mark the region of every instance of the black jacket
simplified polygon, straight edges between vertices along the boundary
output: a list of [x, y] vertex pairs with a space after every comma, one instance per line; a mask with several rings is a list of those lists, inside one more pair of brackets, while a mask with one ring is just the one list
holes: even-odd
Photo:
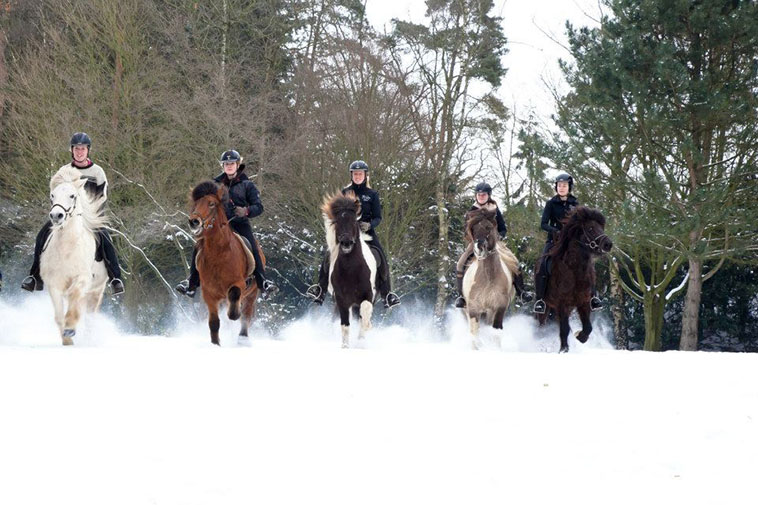
[[[491, 204], [495, 207], [496, 213], [496, 217], [497, 227], [498, 233], [501, 239], [505, 239], [507, 232], [507, 227], [502, 214], [499, 208], [495, 202], [491, 199], [483, 205]], [[476, 202], [468, 211], [472, 211], [483, 207]]]
[[243, 163], [239, 168], [236, 177], [230, 181], [226, 174], [222, 173], [214, 179], [218, 183], [223, 184], [228, 187], [229, 195], [229, 199], [225, 205], [225, 210], [227, 217], [230, 221], [236, 220], [239, 221], [245, 219], [237, 217], [234, 212], [234, 206], [247, 207], [248, 211], [247, 219], [261, 215], [263, 211], [263, 206], [260, 199], [260, 195], [254, 183], [250, 180], [244, 172], [245, 166]]
[[562, 228], [562, 221], [566, 216], [570, 210], [579, 205], [578, 200], [570, 193], [565, 201], [556, 195], [545, 203], [545, 207], [543, 211], [541, 223], [541, 228], [548, 233], [548, 241], [552, 241], [553, 234]]
[[361, 222], [369, 222], [371, 225], [370, 233], [374, 234], [374, 229], [380, 225], [382, 218], [381, 205], [378, 192], [366, 186], [365, 181], [363, 184], [357, 185], [354, 183], [342, 189], [343, 194], [350, 190], [354, 191], [361, 202], [362, 207], [361, 218]]

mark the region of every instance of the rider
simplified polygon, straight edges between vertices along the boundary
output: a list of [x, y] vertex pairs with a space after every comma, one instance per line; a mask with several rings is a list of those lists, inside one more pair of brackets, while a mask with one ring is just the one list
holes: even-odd
[[[104, 171], [101, 167], [90, 160], [89, 153], [91, 146], [91, 139], [85, 132], [77, 132], [71, 137], [70, 146], [72, 161], [58, 170], [68, 169], [72, 167], [78, 170], [82, 179], [86, 179], [85, 188], [92, 197], [107, 199], [107, 179]], [[104, 258], [110, 282], [113, 295], [123, 294], [124, 290], [120, 267], [116, 253], [108, 231], [102, 228], [97, 231], [98, 251], [96, 258]], [[21, 287], [28, 291], [43, 290], [43, 282], [40, 276], [40, 255], [44, 249], [52, 227], [52, 223], [48, 220], [38, 234], [36, 238], [33, 262], [29, 275], [22, 282]]]
[[[214, 179], [217, 183], [222, 184], [228, 188], [229, 197], [225, 204], [225, 212], [233, 231], [246, 239], [250, 244], [255, 261], [255, 269], [253, 274], [258, 288], [265, 297], [269, 295], [276, 290], [274, 283], [265, 277], [265, 270], [249, 220], [263, 213], [263, 208], [257, 188], [244, 172], [245, 165], [241, 164], [242, 158], [236, 150], [229, 150], [222, 153], [219, 161], [224, 171]], [[176, 285], [176, 291], [193, 298], [200, 283], [200, 279], [196, 266], [197, 246], [193, 250], [189, 278]]]
[[[507, 231], [506, 225], [501, 212], [496, 203], [491, 197], [492, 188], [487, 182], [480, 182], [475, 189], [475, 202], [468, 212], [483, 208], [496, 211], [496, 216], [497, 230], [501, 240], [505, 239]], [[458, 296], [455, 301], [455, 308], [466, 308], [466, 302], [462, 295], [462, 287], [464, 274], [467, 266], [473, 254], [474, 242], [469, 242], [464, 252], [457, 263], [456, 268], [456, 283]], [[528, 302], [532, 300], [532, 295], [528, 292], [524, 290], [523, 275], [520, 273], [512, 279], [517, 295], [521, 298], [523, 302]]]
[[[546, 310], [546, 305], [544, 301], [549, 275], [547, 264], [547, 254], [563, 225], [562, 221], [571, 210], [580, 204], [571, 192], [573, 188], [573, 177], [566, 173], [560, 173], [555, 180], [555, 186], [556, 195], [546, 202], [541, 221], [541, 228], [549, 234], [540, 259], [541, 264], [539, 270], [536, 274], [535, 282], [536, 294], [537, 299], [534, 305], [533, 312], [543, 314]], [[593, 311], [601, 309], [603, 305], [601, 300], [597, 297], [594, 286], [590, 304]]]
[[[391, 289], [390, 273], [386, 255], [379, 241], [375, 230], [382, 220], [380, 199], [377, 191], [370, 188], [367, 163], [361, 160], [357, 160], [348, 165], [352, 183], [341, 190], [343, 194], [353, 191], [362, 204], [360, 223], [361, 231], [369, 235], [372, 239], [368, 244], [380, 254], [381, 260], [381, 267], [377, 273], [376, 286], [384, 302], [386, 308], [392, 307], [400, 303], [400, 299]], [[313, 299], [313, 302], [319, 305], [323, 303], [327, 291], [330, 260], [328, 250], [319, 272], [318, 284], [311, 285], [305, 294]]]

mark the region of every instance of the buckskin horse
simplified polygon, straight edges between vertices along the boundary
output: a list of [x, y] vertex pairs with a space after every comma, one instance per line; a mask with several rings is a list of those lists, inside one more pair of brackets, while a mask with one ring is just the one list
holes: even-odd
[[538, 273], [547, 263], [551, 264], [545, 299], [548, 310], [544, 313], [537, 316], [541, 327], [544, 323], [551, 308], [559, 320], [560, 352], [568, 352], [569, 316], [576, 307], [583, 327], [574, 334], [581, 344], [586, 342], [592, 330], [590, 301], [595, 280], [594, 262], [612, 249], [613, 243], [604, 232], [605, 218], [598, 210], [580, 206], [572, 210], [566, 217], [556, 242], [546, 255], [547, 262], [539, 261]]
[[92, 312], [98, 311], [107, 279], [104, 262], [95, 260], [97, 230], [106, 225], [106, 219], [101, 211], [103, 199], [91, 197], [84, 188], [85, 180], [75, 168], [59, 170], [51, 180], [51, 208], [49, 213], [52, 229], [50, 237], [40, 257], [40, 274], [49, 292], [55, 310], [55, 319], [60, 331], [63, 345], [72, 345], [82, 308]]
[[322, 207], [327, 244], [330, 258], [328, 291], [333, 295], [340, 318], [342, 333], [342, 348], [349, 347], [350, 312], [357, 308], [361, 324], [359, 339], [363, 339], [367, 331], [371, 329], [371, 324], [377, 272], [377, 260], [368, 244], [370, 237], [360, 231], [359, 222], [361, 215], [361, 202], [349, 190], [345, 195], [337, 194], [325, 197]]
[[[206, 181], [197, 185], [191, 192], [192, 209], [189, 218], [189, 226], [193, 234], [198, 237], [198, 251], [196, 262], [202, 288], [202, 294], [209, 311], [209, 325], [212, 343], [219, 346], [219, 332], [220, 323], [218, 315], [220, 304], [225, 301], [229, 304], [227, 314], [230, 320], [242, 319], [238, 342], [243, 343], [247, 341], [249, 324], [254, 314], [258, 290], [255, 282], [248, 282], [256, 263], [246, 241], [231, 230], [224, 209], [224, 203], [228, 197], [226, 188], [211, 181]], [[265, 257], [259, 245], [260, 256], [265, 265]]]
[[496, 219], [496, 211], [483, 208], [467, 212], [465, 230], [467, 240], [474, 243], [474, 258], [463, 277], [463, 296], [466, 301], [466, 312], [469, 322], [473, 348], [477, 350], [480, 346], [478, 335], [480, 320], [483, 319], [495, 329], [502, 329], [504, 316], [514, 296], [513, 278], [519, 274], [518, 260], [508, 248], [498, 240]]

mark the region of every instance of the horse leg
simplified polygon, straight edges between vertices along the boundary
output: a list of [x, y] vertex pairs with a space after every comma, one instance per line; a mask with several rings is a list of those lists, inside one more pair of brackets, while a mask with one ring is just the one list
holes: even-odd
[[220, 345], [219, 340], [219, 334], [220, 322], [218, 314], [218, 302], [213, 304], [208, 304], [209, 313], [209, 317], [208, 322], [211, 335], [211, 342], [216, 345]]
[[73, 338], [76, 333], [76, 327], [81, 315], [81, 306], [83, 298], [79, 287], [72, 287], [69, 293], [67, 310], [63, 322], [63, 345], [73, 345]]
[[477, 351], [480, 347], [480, 343], [478, 335], [479, 331], [479, 316], [469, 313], [468, 316], [469, 318], [470, 332], [472, 336], [472, 349]]
[[338, 302], [338, 308], [340, 317], [342, 337], [342, 348], [349, 348], [349, 336], [350, 314], [350, 308]]
[[567, 341], [567, 338], [570, 331], [569, 320], [569, 315], [561, 311], [559, 316], [560, 320], [560, 338], [561, 344], [559, 353], [563, 353], [568, 352], [569, 349]]
[[506, 308], [502, 307], [496, 310], [494, 317], [493, 324], [493, 328], [498, 329], [503, 329], [503, 321]]
[[248, 342], [248, 331], [249, 325], [254, 315], [255, 309], [256, 293], [252, 293], [243, 298], [242, 305], [242, 313], [240, 333], [239, 332], [238, 343], [245, 344]]
[[63, 345], [71, 345], [73, 342], [70, 337], [63, 337], [64, 327], [64, 301], [62, 292], [48, 286], [48, 290], [53, 304], [55, 316], [54, 317], [63, 341]]
[[230, 287], [227, 294], [228, 304], [228, 309], [227, 314], [230, 320], [236, 320], [240, 318], [240, 304], [241, 290], [237, 285]]
[[371, 319], [373, 310], [373, 305], [370, 301], [364, 300], [360, 305], [360, 310], [361, 326], [359, 334], [359, 339], [363, 339], [365, 336], [365, 332], [369, 331], [372, 327], [371, 323]]
[[590, 334], [592, 330], [592, 325], [590, 320], [590, 316], [591, 308], [589, 304], [583, 304], [577, 308], [582, 324], [582, 330], [576, 332], [575, 336], [579, 342], [586, 343]]

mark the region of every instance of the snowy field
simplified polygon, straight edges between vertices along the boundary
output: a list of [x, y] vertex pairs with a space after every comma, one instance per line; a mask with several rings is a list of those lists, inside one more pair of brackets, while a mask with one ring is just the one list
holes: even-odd
[[340, 350], [339, 328], [326, 310], [305, 316], [272, 336], [256, 326], [250, 347], [236, 346], [236, 324], [222, 323], [222, 348], [210, 346], [206, 323], [179, 323], [169, 335], [141, 336], [121, 332], [118, 322], [102, 316], [88, 318], [71, 348], [60, 346], [47, 293], [37, 293], [13, 302], [0, 297], [0, 504], [312, 504], [518, 504], [557, 503], [637, 504], [641, 503], [758, 504], [754, 478], [758, 472], [758, 356], [749, 354], [616, 352], [602, 323], [584, 347], [573, 339], [570, 354], [557, 355], [558, 339], [554, 326], [544, 336], [536, 333], [531, 319], [521, 316], [507, 319], [500, 350], [494, 346], [493, 330], [484, 331], [486, 349], [471, 352], [466, 324], [457, 312], [448, 314], [445, 333], [439, 335], [423, 309], [403, 307], [402, 326], [377, 325], [361, 348]]

